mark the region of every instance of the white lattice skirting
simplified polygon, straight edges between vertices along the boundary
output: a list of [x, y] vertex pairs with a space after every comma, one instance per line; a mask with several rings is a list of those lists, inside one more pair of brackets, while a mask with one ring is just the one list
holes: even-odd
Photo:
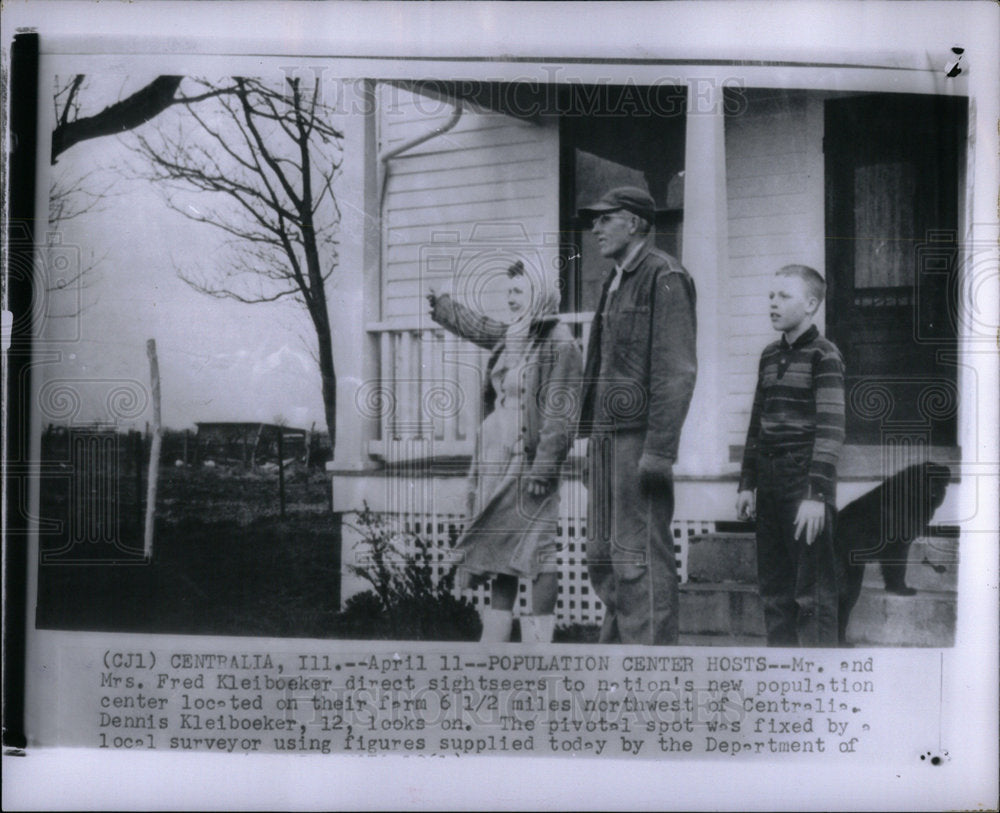
[[[586, 508], [583, 488], [564, 488], [558, 527], [560, 550], [558, 561], [560, 577], [556, 612], [559, 624], [579, 623], [588, 624], [600, 623], [604, 613], [603, 605], [591, 589], [587, 574], [585, 558], [586, 536]], [[416, 511], [389, 511], [381, 514], [398, 534], [397, 538], [412, 552], [414, 535], [427, 543], [433, 560], [432, 571], [435, 580], [455, 565], [456, 559], [451, 547], [462, 531], [464, 517], [456, 513], [435, 513]], [[711, 521], [676, 519], [672, 526], [676, 559], [680, 581], [687, 581], [687, 559], [690, 538], [715, 532], [715, 523]], [[476, 607], [489, 606], [489, 592], [485, 585], [464, 593]], [[528, 585], [522, 580], [515, 612], [528, 613], [529, 601]], [[456, 595], [463, 594], [456, 588]]]

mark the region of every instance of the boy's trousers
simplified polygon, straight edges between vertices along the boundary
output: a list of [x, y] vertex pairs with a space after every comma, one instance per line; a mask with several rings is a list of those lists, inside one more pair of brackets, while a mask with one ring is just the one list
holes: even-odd
[[662, 482], [652, 491], [643, 487], [638, 466], [644, 447], [645, 433], [641, 430], [592, 435], [588, 447], [588, 495], [587, 554], [589, 579], [594, 590], [606, 606], [599, 642], [664, 645], [677, 643], [679, 606], [678, 578], [671, 524], [674, 508], [673, 480]]
[[824, 526], [811, 546], [806, 544], [804, 531], [799, 539], [795, 539], [795, 520], [800, 505], [808, 490], [809, 450], [789, 451], [759, 449], [757, 463], [756, 532], [759, 590], [763, 602], [768, 646], [817, 647], [838, 645], [838, 605], [837, 570], [833, 539], [835, 511], [827, 502]]

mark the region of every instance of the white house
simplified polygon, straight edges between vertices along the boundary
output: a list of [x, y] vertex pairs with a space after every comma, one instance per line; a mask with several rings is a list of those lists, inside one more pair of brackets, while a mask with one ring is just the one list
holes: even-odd
[[[773, 337], [766, 312], [768, 278], [787, 262], [811, 265], [826, 276], [830, 292], [818, 321], [846, 356], [848, 409], [847, 442], [840, 469], [842, 505], [908, 463], [932, 457], [960, 474], [961, 442], [974, 428], [965, 354], [981, 339], [968, 309], [966, 270], [975, 262], [968, 244], [972, 155], [966, 80], [949, 76], [926, 60], [879, 65], [872, 57], [867, 63], [827, 70], [802, 62], [781, 67], [652, 64], [520, 65], [509, 80], [449, 75], [448, 80], [371, 79], [351, 85], [360, 110], [345, 131], [346, 150], [365, 157], [345, 171], [341, 189], [345, 231], [365, 238], [343, 242], [337, 313], [340, 441], [330, 470], [336, 511], [353, 511], [364, 501], [438, 544], [442, 565], [461, 520], [460, 491], [478, 420], [482, 352], [446, 334], [428, 319], [425, 295], [431, 284], [499, 316], [504, 270], [514, 258], [532, 264], [563, 287], [563, 318], [585, 339], [602, 278], [608, 272], [576, 210], [611, 185], [645, 184], [657, 202], [656, 242], [680, 258], [697, 285], [699, 377], [678, 460], [675, 532], [683, 579], [687, 538], [735, 521], [733, 502], [760, 351]], [[571, 462], [563, 490], [564, 575], [559, 610], [561, 620], [598, 621], [602, 608], [587, 587], [582, 555], [586, 495]], [[936, 516], [945, 524], [961, 520], [953, 495]], [[361, 588], [345, 574], [343, 597]], [[355, 554], [345, 536], [344, 561]]]

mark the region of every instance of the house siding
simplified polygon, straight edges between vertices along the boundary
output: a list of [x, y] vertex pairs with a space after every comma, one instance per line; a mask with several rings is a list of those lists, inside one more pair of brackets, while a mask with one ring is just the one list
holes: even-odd
[[[812, 266], [825, 275], [824, 216], [823, 94], [790, 91], [756, 92], [748, 94], [746, 107], [726, 120], [726, 152], [729, 280], [727, 309], [729, 333], [724, 355], [727, 405], [725, 429], [728, 446], [743, 446], [750, 413], [760, 351], [776, 337], [767, 320], [769, 278], [784, 264], [799, 263]], [[819, 328], [823, 329], [823, 308], [818, 314]]]
[[[525, 121], [465, 104], [457, 126], [390, 160], [383, 212], [382, 320], [390, 325], [424, 315], [428, 250], [435, 251], [442, 242], [454, 246], [467, 260], [479, 246], [488, 252], [503, 244], [517, 257], [525, 251], [546, 266], [546, 273], [554, 274], [558, 225], [558, 129], [556, 121]], [[383, 152], [447, 123], [454, 107], [392, 86], [382, 86], [379, 124], [380, 148]], [[436, 273], [438, 288], [447, 287], [447, 274]], [[487, 303], [500, 310], [499, 290]], [[498, 244], [497, 223], [507, 227]], [[467, 269], [457, 265], [458, 277]]]

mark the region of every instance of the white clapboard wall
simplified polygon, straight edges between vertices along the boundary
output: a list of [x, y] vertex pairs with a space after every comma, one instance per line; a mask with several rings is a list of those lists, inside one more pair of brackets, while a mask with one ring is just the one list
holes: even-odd
[[[454, 128], [398, 155], [388, 162], [383, 206], [382, 321], [405, 324], [425, 311], [423, 296], [428, 275], [441, 281], [450, 275], [441, 264], [429, 265], [429, 257], [449, 253], [440, 246], [453, 246], [457, 261], [451, 276], [478, 275], [492, 266], [483, 264], [493, 253], [544, 259], [546, 273], [556, 273], [554, 246], [558, 239], [558, 122], [551, 118], [525, 120], [463, 103], [463, 114]], [[446, 124], [455, 108], [451, 103], [415, 94], [392, 85], [380, 85], [379, 144], [381, 154]], [[464, 287], [459, 279], [455, 292]]]
[[[462, 102], [462, 114], [455, 126], [381, 163], [382, 189], [382, 243], [380, 319], [367, 327], [378, 343], [381, 420], [378, 436], [368, 451], [384, 458], [399, 457], [399, 448], [411, 448], [416, 438], [433, 442], [437, 455], [471, 455], [479, 407], [480, 378], [487, 354], [470, 343], [445, 333], [429, 319], [426, 295], [431, 287], [499, 320], [506, 317], [507, 268], [518, 259], [548, 281], [558, 280], [558, 122], [554, 119], [525, 120]], [[379, 87], [378, 139], [381, 156], [450, 123], [456, 103], [417, 94], [385, 83]]]
[[823, 97], [818, 94], [784, 90], [766, 91], [744, 91], [739, 112], [728, 116], [725, 124], [729, 281], [727, 287], [729, 338], [720, 363], [726, 364], [727, 396], [727, 445], [743, 446], [751, 409], [760, 352], [777, 337], [768, 320], [768, 286], [775, 271], [785, 264], [798, 263], [810, 265], [825, 274], [824, 220]]

